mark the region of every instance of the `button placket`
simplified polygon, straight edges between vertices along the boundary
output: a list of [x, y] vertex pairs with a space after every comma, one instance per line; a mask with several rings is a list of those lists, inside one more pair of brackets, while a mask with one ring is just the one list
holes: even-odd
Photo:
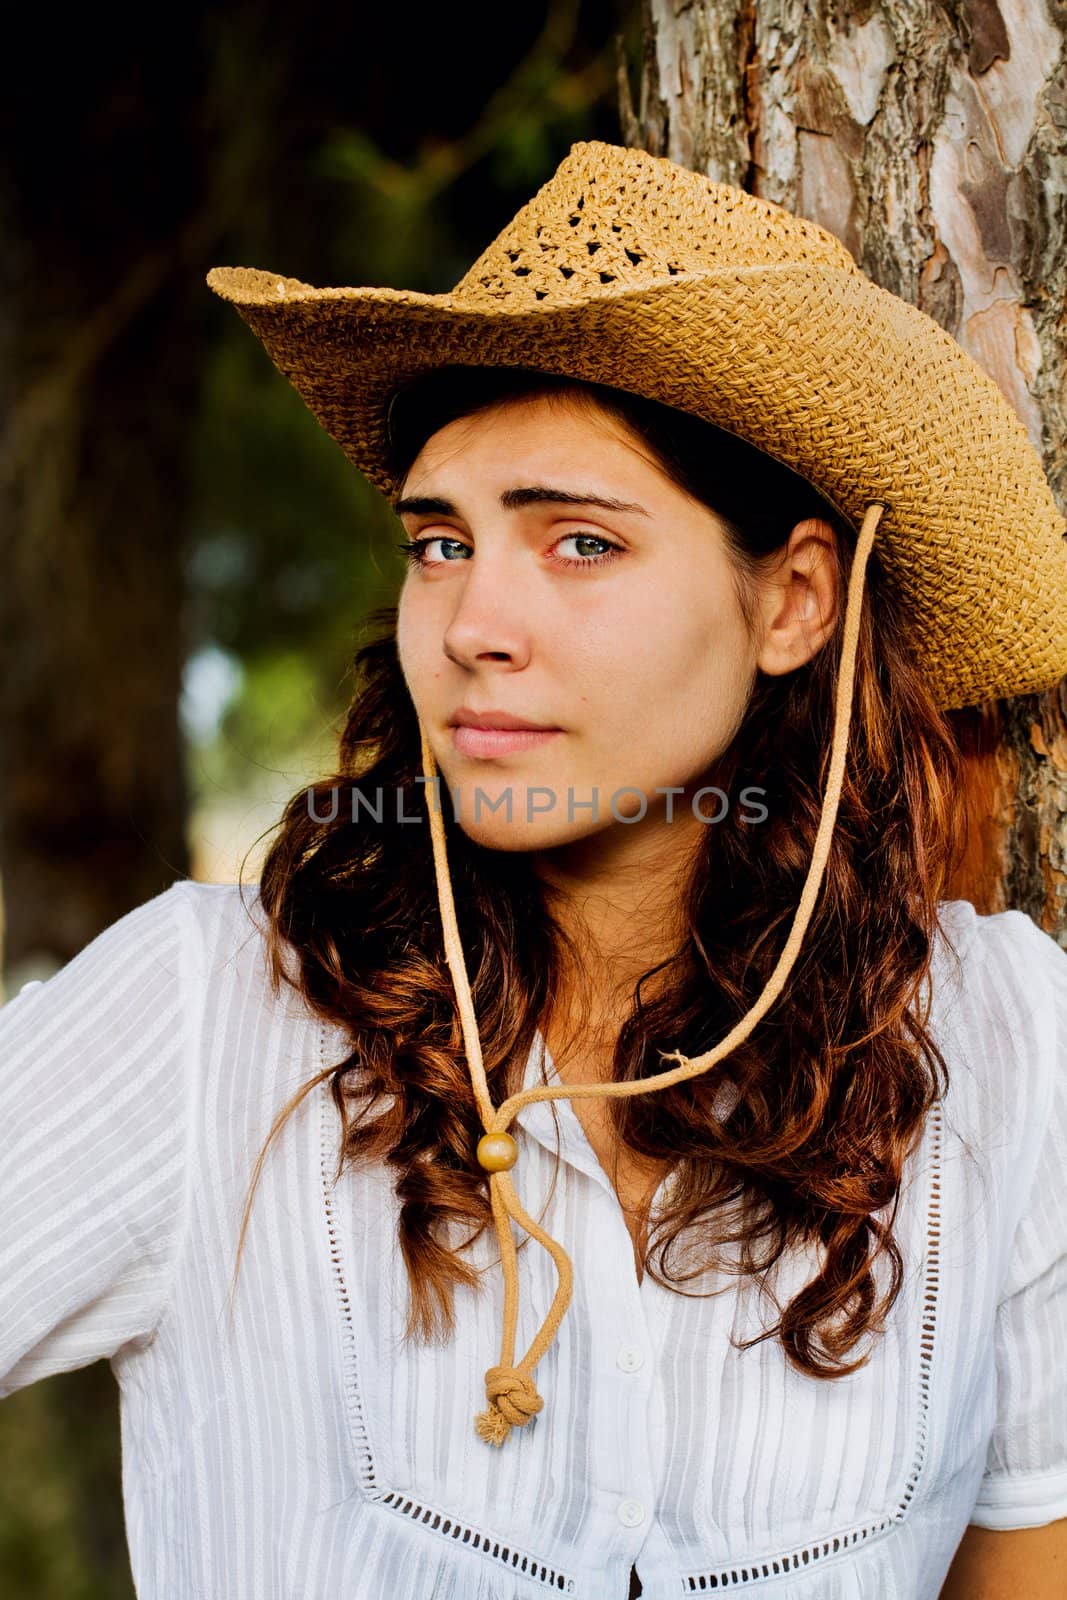
[[[652, 1392], [653, 1341], [646, 1315], [648, 1307], [633, 1265], [633, 1245], [615, 1190], [600, 1163], [571, 1104], [564, 1098], [554, 1103], [559, 1120], [559, 1151], [564, 1160], [587, 1180], [586, 1237], [597, 1238], [597, 1290], [589, 1296], [591, 1347], [597, 1375], [591, 1391], [606, 1445], [602, 1459], [609, 1467], [599, 1486], [625, 1559], [632, 1564], [647, 1539], [655, 1505], [655, 1485], [660, 1463], [649, 1460], [649, 1409]], [[556, 1147], [550, 1102], [541, 1101], [524, 1107], [515, 1120], [551, 1153]], [[560, 1080], [541, 1038], [546, 1079], [554, 1083]], [[538, 1082], [536, 1049], [528, 1066], [527, 1083]]]
[[611, 1444], [606, 1460], [616, 1468], [605, 1481], [605, 1489], [614, 1490], [613, 1512], [623, 1555], [632, 1564], [646, 1541], [653, 1518], [657, 1464], [649, 1459], [649, 1412], [653, 1385], [651, 1333], [647, 1325], [647, 1305], [632, 1265], [632, 1242], [614, 1190], [597, 1199], [597, 1213], [603, 1216], [603, 1258], [612, 1262], [609, 1291], [598, 1296], [597, 1366], [603, 1403], [603, 1426], [610, 1431]]

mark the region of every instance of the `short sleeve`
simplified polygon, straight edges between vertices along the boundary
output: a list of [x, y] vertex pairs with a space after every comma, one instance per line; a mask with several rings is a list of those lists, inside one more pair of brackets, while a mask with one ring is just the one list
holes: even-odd
[[996, 1423], [990, 1442], [985, 1473], [970, 1521], [980, 1527], [1002, 1530], [1044, 1525], [1067, 1515], [1067, 952], [1023, 914], [1013, 911], [1000, 920], [1013, 923], [1011, 961], [1018, 966], [1023, 992], [1038, 1005], [1043, 1037], [1041, 1082], [1020, 1070], [1020, 1092], [1033, 1085], [1025, 1123], [1034, 1130], [1031, 1150], [1022, 1153], [1016, 1170], [1023, 1188], [1021, 1216], [1015, 1230], [1008, 1272], [996, 1314], [995, 1349], [997, 1392]]
[[150, 1337], [165, 1308], [183, 1233], [189, 1197], [189, 1149], [193, 1093], [191, 1003], [195, 985], [195, 917], [186, 882], [181, 881], [112, 924], [47, 981], [27, 983], [0, 1011], [0, 1397], [49, 1375], [113, 1356], [123, 1345]]

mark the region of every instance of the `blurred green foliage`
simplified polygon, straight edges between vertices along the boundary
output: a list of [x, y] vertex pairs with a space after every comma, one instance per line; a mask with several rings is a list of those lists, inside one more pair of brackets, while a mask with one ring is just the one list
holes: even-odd
[[59, 1375], [15, 1393], [4, 1401], [0, 1431], [0, 1593], [4, 1600], [129, 1600], [133, 1593], [115, 1474], [118, 1390], [108, 1365], [97, 1363], [94, 1367]]

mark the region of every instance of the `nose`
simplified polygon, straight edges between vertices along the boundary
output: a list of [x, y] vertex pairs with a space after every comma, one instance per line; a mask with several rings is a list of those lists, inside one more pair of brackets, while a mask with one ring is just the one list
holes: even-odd
[[470, 562], [470, 570], [455, 587], [457, 599], [442, 641], [445, 654], [458, 664], [468, 666], [487, 658], [507, 661], [516, 666], [523, 666], [529, 658], [530, 636], [528, 595], [516, 560], [505, 551], [496, 551], [493, 556], [481, 555]]

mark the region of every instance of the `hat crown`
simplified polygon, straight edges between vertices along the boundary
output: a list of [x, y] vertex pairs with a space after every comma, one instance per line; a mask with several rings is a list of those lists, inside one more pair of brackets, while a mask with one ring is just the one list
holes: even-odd
[[722, 184], [641, 150], [589, 141], [576, 143], [553, 175], [484, 251], [452, 291], [452, 299], [470, 307], [515, 309], [584, 301], [592, 294], [644, 288], [685, 275], [790, 263], [858, 272], [854, 259], [836, 237], [817, 225], [733, 186]]

